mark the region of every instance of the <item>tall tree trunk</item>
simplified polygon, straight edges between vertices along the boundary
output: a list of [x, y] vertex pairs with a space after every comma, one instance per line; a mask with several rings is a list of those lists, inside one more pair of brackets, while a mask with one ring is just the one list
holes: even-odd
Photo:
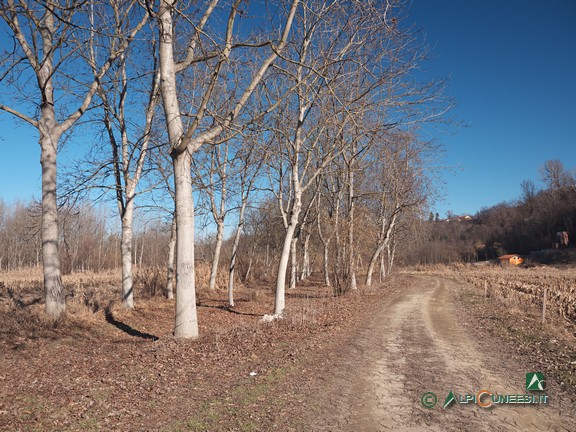
[[336, 257], [335, 262], [335, 268], [337, 273], [342, 267], [342, 260], [343, 262], [342, 253], [342, 249], [341, 247], [342, 243], [339, 231], [336, 231], [335, 234]]
[[176, 221], [174, 217], [171, 226], [171, 234], [169, 242], [169, 248], [167, 268], [167, 276], [166, 295], [168, 299], [173, 299], [174, 297], [173, 280], [174, 282], [174, 272], [176, 249]]
[[329, 273], [329, 241], [323, 243], [323, 248], [324, 252], [323, 255], [323, 266], [324, 278], [324, 282], [327, 287], [330, 287], [331, 285]]
[[324, 234], [321, 226], [320, 207], [320, 196], [317, 203], [317, 221], [318, 233], [321, 241], [323, 245], [323, 268], [324, 282], [325, 286], [330, 286], [329, 267], [329, 244], [332, 236], [326, 238]]
[[368, 267], [367, 272], [365, 283], [366, 286], [371, 286], [372, 282], [372, 277], [373, 271], [378, 261], [379, 256], [381, 255], [385, 246], [386, 245], [381, 243], [377, 247], [374, 252], [372, 256]]
[[[134, 241], [134, 248], [133, 246], [134, 251], [133, 262], [136, 263], [137, 263], [138, 259], [138, 242], [136, 238]], [[120, 239], [120, 244], [122, 244], [122, 236]], [[122, 257], [122, 249], [121, 251], [121, 259]]]
[[298, 240], [297, 237], [293, 237], [290, 243], [291, 270], [290, 284], [288, 288], [292, 289], [296, 288], [297, 276], [297, 244]]
[[282, 252], [279, 263], [276, 282], [275, 303], [274, 315], [279, 316], [282, 314], [285, 308], [285, 284], [287, 268], [293, 239], [302, 207], [302, 193], [298, 176], [297, 165], [295, 163], [295, 169], [292, 174], [292, 182], [294, 190], [293, 204], [291, 209], [289, 222], [286, 229]]
[[174, 50], [172, 10], [174, 4], [174, 0], [165, 0], [160, 3], [158, 14], [160, 36], [159, 51], [161, 74], [161, 92], [173, 163], [174, 171], [177, 240], [176, 245], [177, 262], [175, 326], [174, 335], [178, 338], [195, 338], [199, 337], [195, 291], [194, 242], [194, 209], [191, 179], [191, 153], [186, 147], [182, 148], [182, 140], [184, 133], [176, 85], [176, 67], [174, 57]]
[[307, 235], [306, 233], [305, 239], [303, 245], [303, 256], [302, 263], [301, 280], [303, 280], [307, 279], [310, 275], [310, 262], [309, 249], [309, 245], [311, 234], [312, 233], [308, 233]]
[[138, 260], [138, 264], [139, 268], [142, 268], [143, 255], [145, 247], [146, 232], [144, 232], [142, 236], [142, 241], [140, 249], [139, 259]]
[[56, 122], [54, 92], [52, 77], [53, 73], [53, 45], [54, 17], [53, 13], [47, 11], [43, 24], [42, 39], [45, 56], [40, 67], [36, 72], [42, 96], [42, 100], [40, 118], [37, 126], [40, 134], [39, 142], [41, 149], [42, 187], [42, 243], [43, 271], [46, 302], [45, 309], [48, 316], [56, 318], [65, 310], [65, 292], [62, 284], [59, 251], [58, 215], [57, 206], [57, 163], [58, 143], [62, 133]]
[[248, 281], [251, 275], [252, 266], [253, 262], [253, 258], [254, 254], [252, 253], [249, 260], [248, 267], [245, 274], [244, 279], [246, 281]]
[[232, 250], [229, 269], [228, 290], [228, 302], [231, 307], [235, 306], [234, 305], [234, 279], [236, 259], [237, 252], [242, 231], [244, 223], [244, 216], [247, 200], [243, 198], [239, 215], [239, 219]]
[[366, 277], [366, 286], [370, 286], [372, 282], [372, 277], [373, 271], [379, 256], [382, 255], [385, 247], [389, 251], [390, 242], [393, 231], [395, 228], [398, 215], [401, 210], [401, 206], [396, 206], [396, 207], [388, 219], [384, 214], [385, 209], [382, 206], [380, 218], [381, 224], [380, 231], [378, 235], [378, 243], [370, 262]]
[[133, 222], [133, 214], [134, 202], [133, 197], [127, 197], [126, 203], [126, 207], [122, 216], [121, 223], [121, 249], [122, 271], [122, 302], [123, 306], [129, 309], [133, 309], [134, 307], [133, 287], [132, 260]]
[[292, 240], [296, 228], [299, 212], [299, 210], [297, 215], [294, 210], [288, 227], [285, 234], [282, 252], [279, 263], [276, 284], [275, 303], [274, 314], [277, 316], [281, 316], [285, 308], [285, 282]]
[[[270, 257], [269, 250], [269, 244], [267, 241], [266, 245], [265, 264], [265, 277], [267, 277], [270, 269], [270, 262], [269, 255]], [[252, 263], [252, 259], [251, 262], [249, 263]], [[254, 254], [251, 255], [254, 256]]]
[[348, 241], [348, 270], [350, 289], [355, 290], [357, 289], [357, 287], [354, 254], [354, 226], [355, 222], [354, 217], [355, 204], [354, 197], [354, 172], [352, 166], [350, 166], [349, 181], [349, 212]]
[[199, 337], [196, 304], [195, 281], [194, 240], [194, 206], [192, 193], [191, 172], [191, 154], [186, 151], [174, 156], [174, 177], [176, 201], [176, 220], [177, 240], [176, 244], [177, 254], [177, 281], [175, 327], [174, 334], [176, 338], [195, 338]]
[[[190, 172], [192, 154], [204, 144], [213, 140], [235, 121], [272, 64], [286, 45], [295, 14], [299, 4], [299, 0], [293, 0], [280, 41], [276, 44], [272, 53], [265, 58], [234, 106], [224, 117], [224, 121], [193, 138], [205, 113], [207, 103], [212, 100], [215, 85], [209, 85], [203, 98], [205, 102], [197, 113], [197, 117], [184, 134], [184, 128], [179, 104], [176, 77], [177, 67], [175, 61], [173, 16], [176, 0], [162, 0], [159, 5], [157, 17], [159, 21], [159, 63], [161, 71], [161, 89], [164, 112], [169, 138], [171, 155], [174, 162], [174, 172], [176, 192], [177, 244], [177, 279], [175, 336], [185, 338], [198, 338], [198, 328], [195, 298], [194, 263], [194, 210]], [[218, 78], [222, 64], [228, 60], [232, 47], [234, 21], [240, 1], [236, 1], [231, 7], [226, 35], [226, 41], [213, 77]], [[211, 2], [197, 31], [201, 32], [217, 2]], [[192, 64], [194, 50], [189, 47], [190, 61], [185, 60], [179, 65], [181, 71]]]
[[387, 246], [388, 260], [388, 274], [390, 274], [394, 265], [396, 248], [396, 243], [391, 241], [392, 242], [388, 242]]
[[221, 218], [217, 223], [217, 233], [213, 259], [211, 269], [211, 273], [209, 283], [209, 290], [214, 291], [216, 287], [216, 281], [218, 270], [221, 251], [223, 241], [224, 227], [224, 222]]
[[56, 319], [65, 309], [65, 293], [62, 283], [60, 266], [57, 203], [57, 144], [60, 137], [54, 133], [55, 121], [53, 107], [48, 108], [43, 105], [40, 126], [40, 135], [42, 178], [42, 238], [43, 246], [42, 251], [44, 284], [46, 301], [45, 306], [47, 315]]

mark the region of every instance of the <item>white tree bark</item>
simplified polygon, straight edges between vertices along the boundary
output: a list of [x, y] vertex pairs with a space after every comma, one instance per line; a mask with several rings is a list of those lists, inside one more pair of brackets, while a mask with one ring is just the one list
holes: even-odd
[[39, 123], [41, 154], [42, 178], [42, 240], [43, 244], [42, 253], [45, 296], [46, 301], [45, 309], [48, 316], [56, 318], [65, 310], [65, 294], [62, 282], [60, 269], [57, 203], [57, 144], [60, 137], [52, 131], [55, 127], [54, 110], [52, 104], [46, 104], [42, 109], [42, 114]]
[[[355, 211], [354, 180], [354, 169], [351, 161], [349, 165], [348, 192], [349, 204], [348, 221], [348, 272], [350, 289], [355, 290], [357, 289], [356, 275], [355, 256], [354, 231], [355, 223], [354, 215]], [[352, 150], [352, 154], [356, 153], [354, 147]]]
[[176, 249], [176, 222], [174, 217], [171, 226], [171, 234], [169, 242], [169, 248], [167, 268], [167, 276], [166, 295], [168, 299], [174, 299], [174, 290], [173, 285], [175, 269]]
[[[216, 288], [216, 282], [224, 234], [226, 211], [227, 181], [228, 153], [228, 143], [225, 143], [224, 161], [220, 161], [220, 153], [217, 149], [212, 152], [212, 159], [210, 173], [210, 183], [208, 192], [210, 196], [211, 210], [212, 214], [217, 225], [217, 231], [209, 284], [209, 290], [213, 292]], [[215, 169], [220, 180], [220, 195], [219, 206], [217, 206], [215, 197], [216, 191], [216, 186], [212, 180]]]
[[291, 269], [290, 285], [289, 286], [290, 289], [295, 289], [297, 281], [298, 264], [297, 255], [297, 246], [298, 238], [294, 236], [291, 240], [290, 245]]
[[65, 295], [60, 271], [57, 199], [57, 161], [58, 143], [62, 133], [56, 122], [54, 92], [52, 76], [53, 72], [53, 47], [54, 15], [47, 11], [44, 20], [44, 30], [42, 34], [43, 49], [47, 53], [41, 64], [37, 65], [37, 73], [39, 84], [42, 88], [43, 99], [40, 110], [40, 118], [37, 125], [40, 135], [42, 178], [42, 220], [43, 264], [44, 282], [46, 302], [46, 313], [52, 317], [58, 317], [65, 309]]
[[126, 206], [121, 221], [121, 249], [122, 271], [122, 302], [123, 306], [129, 309], [133, 309], [134, 305], [133, 284], [132, 265], [133, 220], [133, 216], [134, 202], [133, 197], [127, 199]]
[[[330, 188], [329, 186], [327, 193], [331, 195], [331, 207], [326, 217], [327, 218], [333, 221], [332, 231], [327, 236], [322, 226], [323, 216], [322, 218], [321, 206], [322, 194], [319, 195], [317, 201], [317, 228], [320, 239], [323, 245], [323, 264], [324, 282], [327, 287], [331, 286], [329, 264], [329, 246], [334, 236], [338, 236], [339, 228], [340, 230], [339, 223], [340, 207], [342, 196], [342, 188], [337, 188], [333, 181]], [[339, 237], [336, 241], [336, 247], [339, 251]], [[340, 263], [338, 258], [336, 261], [336, 269], [338, 269]]]
[[285, 282], [292, 241], [293, 236], [298, 223], [298, 219], [301, 208], [301, 202], [299, 198], [295, 198], [290, 219], [289, 224], [286, 230], [284, 241], [277, 274], [276, 283], [275, 297], [274, 316], [281, 316], [285, 309]]
[[177, 255], [176, 278], [176, 302], [174, 335], [178, 338], [189, 338], [193, 339], [199, 336], [196, 305], [195, 281], [194, 244], [194, 210], [190, 169], [191, 165], [191, 153], [181, 141], [184, 134], [184, 129], [180, 112], [176, 82], [176, 65], [174, 60], [173, 21], [172, 16], [175, 0], [163, 0], [160, 5], [158, 15], [160, 34], [159, 50], [161, 74], [161, 91], [163, 105], [172, 154], [174, 174], [176, 217], [176, 230], [177, 236], [176, 245]]
[[216, 287], [216, 282], [219, 265], [221, 251], [222, 247], [224, 232], [224, 220], [220, 217], [217, 222], [217, 226], [216, 241], [214, 251], [213, 259], [211, 267], [211, 271], [209, 283], [209, 291], [215, 291]]
[[160, 36], [160, 61], [162, 98], [174, 167], [176, 203], [177, 238], [177, 271], [175, 336], [179, 338], [198, 338], [198, 332], [195, 287], [194, 250], [194, 210], [190, 172], [193, 153], [203, 145], [213, 140], [228, 128], [237, 118], [269, 68], [286, 46], [288, 37], [299, 1], [293, 0], [279, 41], [254, 74], [231, 111], [222, 115], [223, 120], [199, 134], [198, 127], [206, 111], [208, 102], [212, 98], [216, 82], [220, 75], [221, 66], [227, 61], [232, 51], [233, 27], [240, 1], [236, 0], [231, 6], [226, 29], [226, 36], [209, 84], [203, 95], [201, 104], [191, 125], [184, 131], [176, 83], [176, 73], [185, 69], [195, 62], [195, 47], [212, 12], [216, 6], [218, 0], [213, 0], [208, 6], [200, 22], [194, 29], [195, 35], [189, 44], [186, 59], [177, 65], [175, 62], [173, 16], [176, 0], [162, 0], [157, 14]]
[[[108, 134], [112, 151], [112, 161], [114, 170], [116, 197], [121, 223], [122, 296], [123, 306], [128, 309], [134, 309], [134, 298], [132, 264], [138, 262], [136, 246], [134, 252], [134, 258], [132, 262], [133, 224], [136, 190], [142, 174], [150, 140], [150, 134], [159, 95], [159, 75], [156, 70], [152, 79], [152, 86], [145, 112], [145, 122], [140, 137], [134, 141], [141, 144], [137, 146], [132, 146], [129, 140], [125, 106], [129, 91], [126, 62], [126, 57], [122, 55], [119, 71], [120, 78], [113, 84], [111, 89], [100, 88], [98, 93], [103, 103], [104, 121]], [[144, 238], [140, 250], [139, 266], [141, 267], [144, 248]], [[120, 146], [118, 146], [115, 134], [116, 128], [120, 134]], [[111, 106], [110, 99], [114, 100], [119, 99], [118, 106]], [[111, 99], [106, 91], [112, 91], [113, 95]], [[139, 152], [138, 158], [134, 157], [138, 148]], [[115, 126], [112, 118], [116, 119], [118, 125]]]
[[244, 216], [247, 203], [247, 196], [245, 200], [243, 196], [241, 207], [239, 214], [239, 219], [237, 229], [235, 234], [231, 256], [229, 269], [228, 288], [228, 300], [229, 306], [233, 307], [235, 305], [234, 298], [234, 278], [235, 274], [236, 258], [240, 240], [241, 235], [244, 224]]
[[331, 287], [331, 283], [329, 273], [329, 242], [323, 242], [323, 266], [324, 282], [327, 287]]
[[[238, 219], [237, 229], [234, 238], [229, 267], [228, 288], [228, 300], [230, 307], [234, 307], [234, 282], [236, 261], [240, 240], [244, 226], [245, 220], [245, 213], [249, 197], [253, 189], [254, 183], [257, 179], [265, 159], [265, 154], [255, 152], [258, 135], [255, 142], [250, 142], [242, 141], [246, 145], [242, 150], [246, 150], [239, 159], [241, 164], [240, 171], [240, 192], [241, 204]], [[252, 265], [252, 258], [257, 241], [254, 241], [251, 254], [249, 260], [249, 266], [246, 275], [247, 279]]]
[[387, 274], [386, 269], [385, 258], [383, 254], [381, 254], [380, 257], [380, 264], [379, 279], [380, 283], [383, 281]]
[[194, 223], [194, 209], [190, 171], [191, 159], [190, 153], [186, 151], [174, 157], [174, 177], [176, 197], [176, 222], [177, 238], [176, 247], [177, 251], [176, 298], [175, 325], [174, 335], [178, 338], [197, 338], [199, 335], [196, 302], [195, 278]]
[[393, 236], [387, 245], [388, 266], [388, 270], [387, 273], [389, 274], [391, 273], [394, 266], [396, 250], [396, 242], [394, 236]]
[[382, 206], [381, 215], [380, 214], [381, 223], [378, 237], [378, 241], [374, 252], [371, 258], [368, 268], [365, 282], [366, 286], [371, 286], [373, 272], [379, 257], [388, 247], [392, 233], [395, 228], [397, 218], [401, 208], [397, 206], [389, 217], [384, 214], [385, 210], [384, 206]]
[[310, 276], [311, 272], [310, 264], [309, 243], [310, 245], [311, 232], [307, 232], [302, 247], [303, 251], [302, 264], [301, 276], [301, 280], [305, 280]]

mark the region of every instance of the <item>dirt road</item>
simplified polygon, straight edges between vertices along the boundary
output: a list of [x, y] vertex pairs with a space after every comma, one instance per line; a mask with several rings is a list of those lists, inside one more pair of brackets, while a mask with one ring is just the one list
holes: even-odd
[[[534, 371], [497, 342], [486, 336], [460, 311], [454, 299], [458, 289], [456, 283], [449, 280], [426, 276], [409, 276], [402, 287], [391, 292], [387, 303], [345, 351], [334, 356], [336, 365], [324, 386], [326, 393], [321, 395], [323, 408], [319, 412], [314, 430], [323, 431], [460, 431], [464, 430], [495, 431], [576, 431], [576, 408], [563, 401], [561, 395], [556, 394], [553, 382], [549, 384], [545, 392], [528, 392], [549, 395], [550, 401], [547, 405], [499, 404], [486, 409], [474, 403], [460, 404], [455, 401], [444, 409], [443, 405], [450, 391], [457, 395], [475, 395], [482, 389], [498, 395], [526, 395], [526, 373]], [[425, 408], [421, 402], [422, 394], [433, 391], [438, 401], [433, 408]], [[480, 398], [482, 404], [489, 404], [491, 397], [487, 393]], [[434, 400], [431, 394], [424, 402]]]

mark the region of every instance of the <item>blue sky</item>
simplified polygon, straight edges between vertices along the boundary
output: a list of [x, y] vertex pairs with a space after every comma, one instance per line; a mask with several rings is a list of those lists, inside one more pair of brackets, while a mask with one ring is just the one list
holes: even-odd
[[429, 128], [431, 135], [446, 145], [446, 163], [454, 169], [444, 175], [446, 197], [435, 208], [442, 216], [449, 209], [458, 214], [474, 213], [482, 207], [515, 199], [520, 196], [520, 183], [525, 179], [539, 180], [539, 168], [547, 159], [560, 159], [567, 168], [576, 168], [576, 42], [576, 2], [569, 0], [534, 1], [508, 0], [438, 0], [432, 1], [412, 0], [408, 18], [425, 31], [428, 44], [432, 47], [433, 58], [424, 66], [426, 76], [440, 78], [449, 76], [449, 92], [458, 104], [451, 114], [467, 127], [452, 128], [452, 134], [439, 133]]
[[[423, 65], [422, 76], [429, 79], [450, 77], [448, 91], [457, 104], [451, 115], [466, 127], [426, 127], [425, 132], [446, 146], [445, 164], [452, 168], [443, 175], [445, 199], [433, 208], [443, 216], [448, 209], [458, 214], [474, 213], [482, 207], [517, 198], [520, 194], [520, 183], [525, 179], [539, 180], [539, 167], [548, 159], [561, 159], [567, 168], [576, 168], [576, 19], [576, 1], [568, 0], [533, 1], [509, 0], [412, 0], [407, 19], [424, 30], [433, 58]], [[35, 132], [13, 120], [9, 115], [0, 112], [0, 198], [9, 201], [40, 196], [40, 177], [39, 148]]]

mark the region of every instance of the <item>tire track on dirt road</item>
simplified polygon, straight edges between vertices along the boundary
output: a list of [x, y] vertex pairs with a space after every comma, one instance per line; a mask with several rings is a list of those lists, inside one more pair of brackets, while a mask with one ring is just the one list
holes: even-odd
[[[460, 405], [454, 403], [444, 410], [442, 406], [450, 390], [458, 394], [474, 394], [483, 389], [500, 394], [525, 394], [525, 374], [530, 371], [510, 358], [496, 340], [480, 344], [472, 332], [467, 330], [470, 324], [459, 322], [453, 300], [459, 286], [450, 280], [429, 276], [406, 276], [402, 285], [392, 290], [383, 308], [356, 337], [348, 348], [339, 355], [322, 392], [325, 405], [317, 419], [314, 430], [325, 431], [460, 431], [464, 430], [491, 431], [576, 431], [575, 407], [562, 405], [549, 390], [550, 401], [549, 405], [500, 405], [489, 408], [482, 408], [476, 404]], [[420, 398], [424, 392], [434, 392], [437, 396], [437, 404], [431, 409], [422, 406]]]

